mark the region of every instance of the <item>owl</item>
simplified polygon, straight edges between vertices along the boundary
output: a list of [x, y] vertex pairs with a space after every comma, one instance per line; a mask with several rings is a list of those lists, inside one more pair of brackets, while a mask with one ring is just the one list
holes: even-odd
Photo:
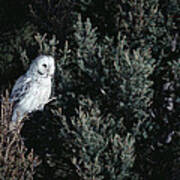
[[54, 58], [51, 56], [40, 55], [32, 62], [29, 68], [25, 74], [18, 78], [13, 88], [10, 96], [10, 100], [13, 104], [13, 111], [11, 124], [11, 128], [16, 124], [22, 120], [25, 115], [34, 111], [39, 110], [43, 110], [44, 106], [50, 101], [51, 90], [52, 86], [52, 79], [54, 75], [55, 71], [55, 65]]

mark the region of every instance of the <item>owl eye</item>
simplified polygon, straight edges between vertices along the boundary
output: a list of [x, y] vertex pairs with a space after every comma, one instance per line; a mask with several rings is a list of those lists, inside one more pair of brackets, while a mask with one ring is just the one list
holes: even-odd
[[43, 67], [46, 68], [47, 68], [47, 65], [46, 64], [42, 64]]

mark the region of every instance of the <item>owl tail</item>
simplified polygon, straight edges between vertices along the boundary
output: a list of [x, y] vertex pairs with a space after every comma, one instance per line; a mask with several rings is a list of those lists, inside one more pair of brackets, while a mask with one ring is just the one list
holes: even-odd
[[22, 114], [15, 110], [14, 111], [12, 117], [12, 122], [11, 120], [9, 128], [11, 131], [16, 129], [22, 120], [23, 118]]
[[16, 130], [17, 126], [17, 123], [13, 121], [9, 123], [11, 124], [9, 126], [10, 131]]

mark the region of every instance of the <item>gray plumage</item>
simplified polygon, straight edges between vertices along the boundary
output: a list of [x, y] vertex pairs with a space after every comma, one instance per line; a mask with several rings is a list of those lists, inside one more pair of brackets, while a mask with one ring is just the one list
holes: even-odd
[[18, 79], [15, 84], [12, 90], [10, 98], [10, 101], [13, 102], [13, 106], [12, 123], [14, 124], [22, 120], [25, 115], [34, 111], [39, 110], [43, 110], [44, 106], [49, 102], [51, 93], [52, 83], [52, 79], [54, 75], [55, 69], [54, 57], [50, 56], [41, 55], [36, 58], [31, 64], [27, 72]]

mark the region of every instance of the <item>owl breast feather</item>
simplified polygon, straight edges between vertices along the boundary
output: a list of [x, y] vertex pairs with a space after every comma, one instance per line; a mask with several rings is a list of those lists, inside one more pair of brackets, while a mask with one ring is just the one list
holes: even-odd
[[51, 93], [51, 80], [49, 79], [42, 79], [40, 83], [38, 81], [34, 82], [30, 88], [31, 88], [21, 101], [19, 104], [19, 105], [23, 106], [23, 109], [27, 112], [29, 113], [33, 111], [39, 110], [43, 110], [43, 109], [45, 105], [48, 101]]
[[[45, 104], [47, 104], [51, 94], [51, 79], [49, 78], [43, 78], [34, 80], [29, 78], [25, 80], [25, 76], [24, 78], [19, 78], [19, 79], [16, 83], [15, 89], [13, 89], [12, 97], [11, 100], [14, 101], [14, 105], [13, 112], [12, 121], [14, 121], [21, 120], [25, 115], [34, 111], [41, 110], [44, 108]], [[18, 84], [21, 79], [21, 86], [18, 86]], [[22, 81], [27, 83], [24, 83], [22, 88]]]

